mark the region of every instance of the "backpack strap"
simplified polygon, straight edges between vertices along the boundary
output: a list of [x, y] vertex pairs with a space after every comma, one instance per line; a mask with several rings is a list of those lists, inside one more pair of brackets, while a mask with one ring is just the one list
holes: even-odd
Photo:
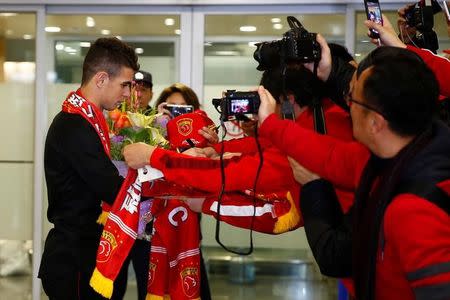
[[436, 205], [441, 209], [450, 214], [450, 196], [440, 188], [433, 183], [425, 182], [406, 182], [401, 184], [398, 190], [397, 189], [397, 194], [410, 193], [418, 196], [422, 198], [427, 200]]

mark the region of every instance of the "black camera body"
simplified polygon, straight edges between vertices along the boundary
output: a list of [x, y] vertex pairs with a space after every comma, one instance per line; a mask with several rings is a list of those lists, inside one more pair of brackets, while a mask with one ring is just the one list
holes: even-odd
[[221, 119], [225, 121], [231, 117], [235, 117], [240, 115], [251, 114], [257, 114], [260, 104], [260, 100], [258, 92], [254, 91], [241, 91], [229, 90], [223, 94], [223, 98], [217, 99], [213, 99], [213, 104], [216, 108], [220, 107]]
[[257, 48], [254, 53], [254, 58], [259, 64], [257, 68], [258, 70], [262, 71], [275, 68], [279, 66], [283, 63], [287, 64], [292, 63], [299, 63], [318, 62], [321, 58], [321, 49], [320, 45], [316, 40], [316, 33], [309, 33], [295, 17], [289, 16], [287, 19], [291, 29], [283, 34], [283, 38], [281, 40], [277, 40], [270, 42], [262, 42], [256, 44]]

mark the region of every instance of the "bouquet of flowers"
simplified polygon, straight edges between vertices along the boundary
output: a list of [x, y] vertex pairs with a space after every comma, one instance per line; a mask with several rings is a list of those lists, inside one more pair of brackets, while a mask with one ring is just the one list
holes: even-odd
[[123, 156], [122, 151], [125, 146], [132, 143], [142, 142], [151, 145], [167, 148], [169, 144], [167, 140], [164, 138], [166, 129], [159, 125], [157, 121], [160, 114], [156, 113], [156, 111], [142, 111], [139, 107], [139, 91], [136, 87], [136, 84], [132, 84], [131, 89], [130, 97], [123, 102], [121, 108], [118, 108], [108, 113], [107, 120], [110, 129], [111, 151], [111, 159], [114, 161], [123, 161]]

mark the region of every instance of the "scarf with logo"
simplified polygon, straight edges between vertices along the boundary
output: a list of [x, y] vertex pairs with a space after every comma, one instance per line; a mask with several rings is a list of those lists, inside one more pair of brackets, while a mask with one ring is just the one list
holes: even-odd
[[[79, 90], [70, 92], [66, 99], [63, 103], [62, 107], [62, 111], [68, 113], [81, 115], [85, 120], [89, 122], [99, 136], [101, 142], [103, 147], [106, 154], [110, 157], [110, 146], [109, 131], [107, 123], [101, 110], [95, 105], [89, 101], [85, 99], [82, 94], [80, 88]], [[100, 224], [105, 224], [108, 212], [112, 208], [106, 202], [102, 202], [102, 212], [97, 221]]]

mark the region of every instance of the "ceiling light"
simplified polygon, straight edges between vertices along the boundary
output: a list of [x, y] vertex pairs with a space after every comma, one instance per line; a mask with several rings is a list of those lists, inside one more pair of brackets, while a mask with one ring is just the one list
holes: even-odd
[[59, 51], [65, 50], [63, 49], [65, 48], [63, 44], [59, 43], [58, 42], [55, 46], [55, 49]]
[[28, 40], [32, 39], [34, 37], [32, 35], [28, 34], [24, 34], [23, 37], [23, 39]]
[[273, 28], [277, 30], [279, 30], [283, 28], [283, 25], [280, 23], [275, 23], [277, 24], [273, 24]]
[[86, 16], [86, 26], [89, 27], [95, 27], [96, 24], [94, 18], [88, 16], [87, 18]]
[[239, 55], [239, 52], [235, 51], [221, 50], [223, 51], [215, 51], [216, 56], [217, 55], [224, 56], [235, 56]]
[[122, 40], [122, 36], [118, 36], [120, 35], [116, 36], [117, 39]]
[[175, 24], [175, 20], [172, 18], [166, 18], [164, 22], [166, 26], [173, 26]]
[[370, 43], [370, 41], [368, 40], [361, 40], [361, 43]]
[[360, 57], [361, 55], [361, 53], [355, 53], [355, 57]]
[[210, 42], [206, 42], [205, 41], [204, 46], [208, 46], [207, 47], [214, 45]]
[[73, 48], [68, 46], [69, 47], [65, 47], [64, 50], [65, 52], [70, 53], [76, 53], [77, 51], [77, 50]]
[[61, 28], [60, 27], [52, 26], [48, 26], [50, 27], [45, 27], [45, 31], [51, 33], [56, 33], [61, 31]]
[[69, 55], [76, 55], [76, 51], [74, 52], [68, 52]]
[[79, 46], [80, 44], [80, 47], [86, 48], [88, 48], [92, 45], [91, 44], [90, 42], [80, 42]]
[[142, 48], [136, 48], [135, 51], [136, 54], [143, 54], [144, 53], [144, 49]]
[[0, 16], [3, 17], [10, 17], [15, 16], [18, 14], [16, 13], [0, 13]]
[[175, 31], [174, 29], [174, 33], [178, 35], [180, 35], [181, 34], [181, 30], [180, 29], [176, 29]]
[[240, 31], [245, 32], [252, 32], [256, 31], [257, 28], [254, 26], [241, 26], [240, 29]]
[[271, 21], [273, 23], [280, 23], [281, 21], [281, 19], [279, 18], [272, 18]]
[[110, 30], [104, 29], [102, 31], [101, 29], [101, 34], [104, 35], [108, 35], [112, 32]]

